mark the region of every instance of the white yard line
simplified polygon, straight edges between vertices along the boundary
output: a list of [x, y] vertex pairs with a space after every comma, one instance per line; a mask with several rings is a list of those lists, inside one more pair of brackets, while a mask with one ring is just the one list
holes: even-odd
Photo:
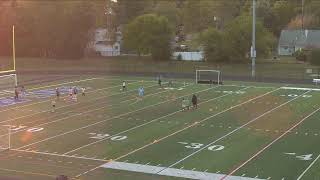
[[[32, 126], [32, 128], [42, 127], [46, 125], [62, 121], [66, 119], [68, 119], [72, 117], [78, 116], [82, 116], [84, 114], [90, 113], [96, 111], [112, 106], [113, 105], [107, 105], [109, 106], [104, 106], [97, 108], [85, 111], [79, 114], [79, 113], [68, 116], [61, 118], [57, 119], [53, 121], [48, 122], [36, 125], [37, 126]], [[147, 96], [151, 96], [155, 95], [169, 91], [170, 90], [165, 90], [167, 91], [163, 91], [147, 95]], [[15, 134], [26, 130], [24, 129], [20, 129], [22, 130], [15, 131], [10, 134]], [[122, 101], [119, 103], [125, 102], [131, 99], [127, 99], [127, 100]], [[67, 114], [71, 112], [66, 112], [68, 113], [57, 114], [60, 115]], [[7, 135], [0, 135], [0, 137], [5, 136]], [[151, 87], [155, 86], [154, 84], [153, 86], [149, 86]], [[88, 107], [89, 106], [85, 107], [88, 108]], [[127, 92], [129, 92], [128, 90]], [[111, 94], [110, 96], [112, 96]], [[133, 100], [132, 98], [131, 100]]]
[[[46, 110], [30, 114], [23, 116], [18, 117], [9, 119], [4, 121], [0, 121], [0, 124], [12, 121], [23, 118], [31, 117], [35, 115], [37, 115], [43, 113], [49, 112], [53, 109], [49, 109], [47, 110]], [[107, 97], [111, 97], [116, 95], [123, 94], [130, 92], [133, 92], [137, 90], [135, 88], [134, 90], [126, 91], [127, 92], [116, 93], [111, 95], [105, 96], [101, 96], [98, 98], [91, 99], [88, 101], [85, 102], [90, 102], [95, 101], [101, 99], [103, 99]], [[56, 108], [56, 110], [66, 108], [64, 107], [68, 107], [79, 104], [82, 102], [77, 102], [75, 103], [70, 104], [63, 106], [59, 106], [61, 107]], [[108, 89], [118, 87], [120, 86], [112, 86], [112, 87], [105, 88], [99, 89], [97, 90]], [[158, 85], [150, 85], [152, 86], [147, 86], [146, 88], [157, 86]], [[131, 84], [131, 85], [139, 82], [134, 82], [129, 84]], [[123, 85], [119, 85], [121, 86]], [[91, 90], [90, 92], [92, 92]]]
[[[212, 180], [215, 180], [220, 178], [224, 176], [224, 174], [213, 173], [205, 172], [195, 171], [195, 167], [191, 170], [180, 169], [170, 168], [160, 174], [157, 174], [158, 171], [164, 168], [165, 167], [158, 166], [146, 165], [134, 163], [119, 162], [115, 161], [111, 161], [111, 162], [105, 164], [99, 167], [102, 167], [100, 168], [113, 169], [125, 171], [136, 172], [149, 174], [166, 176], [190, 179]], [[256, 178], [233, 176], [228, 179], [232, 180], [261, 180]]]
[[222, 180], [226, 179], [228, 176], [233, 174], [248, 163], [252, 160], [258, 156], [267, 149], [275, 143], [286, 135], [301, 124], [307, 119], [312, 116], [319, 111], [320, 111], [320, 108], [318, 108], [307, 116], [305, 117], [294, 125], [294, 126], [291, 127], [286, 131], [267, 145], [262, 149], [255, 154], [246, 161], [239, 166], [227, 175], [220, 180]]
[[308, 172], [306, 171], [309, 171], [313, 165], [317, 162], [320, 157], [320, 153], [315, 160], [309, 165], [297, 179], [297, 180], [301, 180], [303, 176]]
[[[248, 103], [265, 96], [279, 90], [281, 88], [278, 88], [258, 96], [236, 105], [226, 109], [214, 115], [204, 119], [201, 121], [197, 123], [195, 123], [182, 129], [159, 139], [154, 142], [147, 144], [126, 154], [119, 157], [114, 160], [118, 160], [122, 158], [126, 157], [143, 149], [161, 141], [181, 132], [194, 126], [211, 118], [219, 115], [230, 110]], [[93, 168], [85, 172], [80, 174], [77, 176], [75, 177], [79, 177], [83, 175], [93, 171], [101, 167], [99, 166], [94, 168]]]
[[[98, 79], [108, 79], [109, 81], [109, 78], [88, 78], [86, 79], [80, 80], [76, 80], [62, 83], [49, 85], [37, 87], [28, 89], [29, 90], [36, 90], [46, 88], [59, 86], [69, 84], [75, 83], [82, 82], [90, 81]], [[110, 80], [116, 79], [115, 80], [117, 79], [115, 78], [110, 78]], [[119, 78], [118, 80], [120, 80]]]
[[[283, 106], [284, 106], [300, 97], [305, 94], [311, 92], [309, 91], [306, 92], [290, 100], [285, 102], [278, 106], [270, 110], [255, 118], [246, 123], [239, 127], [233, 130], [221, 137], [215, 140], [203, 147], [196, 151], [181, 159], [177, 161], [169, 166], [167, 167], [170, 168], [193, 156], [196, 154], [197, 154], [210, 146], [223, 139], [231, 135], [245, 127], [250, 124], [256, 121], [262, 117], [278, 109]], [[158, 172], [161, 173], [164, 169], [161, 171]]]
[[89, 160], [103, 162], [109, 162], [109, 160], [99, 159], [96, 158], [82, 157], [71, 155], [66, 155], [53, 153], [45, 152], [33, 151], [27, 150], [11, 149], [9, 150], [11, 151], [22, 152], [27, 153], [36, 154], [52, 156], [61, 157], [72, 158], [74, 159]]
[[[183, 110], [180, 110], [173, 112], [166, 115], [160, 117], [147, 122], [133, 127], [126, 130], [122, 131], [118, 133], [103, 139], [99, 140], [93, 142], [82, 146], [75, 149], [69, 151], [63, 154], [69, 154], [71, 153], [79, 150], [85, 148], [103, 141], [105, 141], [113, 137], [118, 136], [125, 133], [129, 132], [136, 129], [158, 121], [161, 119], [171, 116], [178, 113], [182, 111]], [[226, 96], [231, 95], [232, 94], [226, 94], [219, 96], [208, 100], [203, 102], [199, 103], [199, 105], [201, 104], [210, 102], [215, 100]], [[240, 90], [244, 90], [248, 88], [242, 88], [244, 89], [240, 89]], [[220, 86], [215, 86], [218, 87]]]
[[[0, 111], [0, 113], [2, 112], [6, 112], [6, 111], [18, 109], [34, 105], [46, 102], [48, 102], [51, 100], [43, 100], [45, 101], [40, 101], [33, 103], [24, 105], [11, 108], [8, 108]], [[116, 86], [110, 87], [98, 89], [96, 90], [86, 92], [88, 93], [94, 92], [98, 91], [103, 90], [110, 88], [120, 87], [122, 85], [120, 85]], [[96, 78], [91, 78], [93, 79], [88, 79], [80, 81], [75, 81], [72, 83], [86, 81], [91, 80], [98, 79]], [[33, 89], [30, 89], [27, 91], [31, 90]], [[105, 79], [108, 80], [110, 79]], [[47, 86], [42, 86], [45, 87]], [[5, 97], [0, 97], [3, 98]], [[110, 80], [112, 80], [111, 78]], [[139, 82], [138, 80], [137, 82]], [[56, 84], [55, 86], [57, 86]]]
[[[130, 114], [141, 111], [141, 110], [148, 109], [148, 108], [156, 106], [164, 103], [172, 101], [171, 99], [169, 100], [161, 101], [161, 102], [154, 104], [146, 106], [142, 108], [118, 115], [111, 118], [110, 118], [100, 121], [94, 123], [86, 126], [84, 126], [80, 128], [69, 131], [66, 132], [55, 136], [53, 136], [49, 138], [43, 139], [43, 140], [32, 143], [18, 148], [16, 149], [22, 149], [26, 147], [32, 146], [32, 145], [47, 141], [58, 137], [63, 136], [67, 134], [69, 134], [80, 130], [85, 129], [89, 127], [94, 126], [98, 124], [100, 124], [108, 121], [114, 119]], [[193, 92], [187, 95], [180, 96], [180, 97], [174, 99], [178, 99], [183, 97], [188, 96], [192, 94], [201, 92], [209, 90], [213, 88], [208, 88], [197, 92]]]

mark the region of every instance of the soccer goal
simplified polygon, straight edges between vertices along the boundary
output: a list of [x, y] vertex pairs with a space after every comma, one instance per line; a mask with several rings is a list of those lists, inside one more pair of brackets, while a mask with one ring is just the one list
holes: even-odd
[[202, 69], [200, 70], [196, 70], [196, 83], [209, 84], [222, 84], [221, 75], [221, 71], [217, 70], [211, 70], [205, 69], [207, 70]]
[[18, 83], [17, 80], [17, 76], [14, 72], [14, 74], [4, 74], [0, 72], [0, 95], [11, 93], [11, 94], [14, 93], [14, 90]]
[[16, 62], [15, 41], [15, 27], [13, 26], [11, 27], [0, 27], [0, 80], [0, 95], [4, 94], [11, 93], [14, 91], [15, 86], [19, 85], [18, 84], [16, 72]]

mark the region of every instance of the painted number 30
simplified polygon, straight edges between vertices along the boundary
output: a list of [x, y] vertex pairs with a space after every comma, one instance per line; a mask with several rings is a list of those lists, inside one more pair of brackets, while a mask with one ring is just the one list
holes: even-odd
[[[180, 142], [178, 143], [187, 145], [185, 147], [189, 149], [199, 149], [203, 147], [204, 145], [205, 144], [195, 143], [190, 143]], [[211, 145], [213, 146], [209, 146], [207, 149], [211, 151], [220, 151], [224, 149], [225, 147], [221, 145]]]
[[115, 141], [119, 141], [127, 139], [127, 136], [112, 136], [108, 134], [101, 134], [93, 133], [89, 133], [91, 139], [99, 139], [97, 140], [107, 139], [105, 138], [112, 137], [110, 139], [110, 140]]

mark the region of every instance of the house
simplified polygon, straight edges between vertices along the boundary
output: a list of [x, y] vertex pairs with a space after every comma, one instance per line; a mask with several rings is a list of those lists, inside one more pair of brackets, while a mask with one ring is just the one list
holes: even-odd
[[107, 32], [109, 31], [105, 28], [99, 28], [95, 30], [93, 39], [89, 44], [89, 48], [93, 50], [95, 52], [102, 56], [120, 56], [121, 54], [121, 48], [122, 34], [120, 30], [120, 28], [118, 28], [116, 32]]
[[289, 56], [291, 55], [298, 50], [305, 49], [309, 49], [320, 48], [320, 30], [282, 30], [281, 33], [279, 40], [278, 47], [278, 54], [282, 56]]

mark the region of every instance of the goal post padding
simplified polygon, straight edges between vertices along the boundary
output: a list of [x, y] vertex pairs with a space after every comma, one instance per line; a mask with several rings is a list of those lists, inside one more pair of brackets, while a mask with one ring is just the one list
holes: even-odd
[[205, 84], [222, 84], [221, 71], [217, 70], [213, 70], [207, 69], [206, 70], [202, 69], [198, 69], [197, 71], [196, 69], [196, 83]]

